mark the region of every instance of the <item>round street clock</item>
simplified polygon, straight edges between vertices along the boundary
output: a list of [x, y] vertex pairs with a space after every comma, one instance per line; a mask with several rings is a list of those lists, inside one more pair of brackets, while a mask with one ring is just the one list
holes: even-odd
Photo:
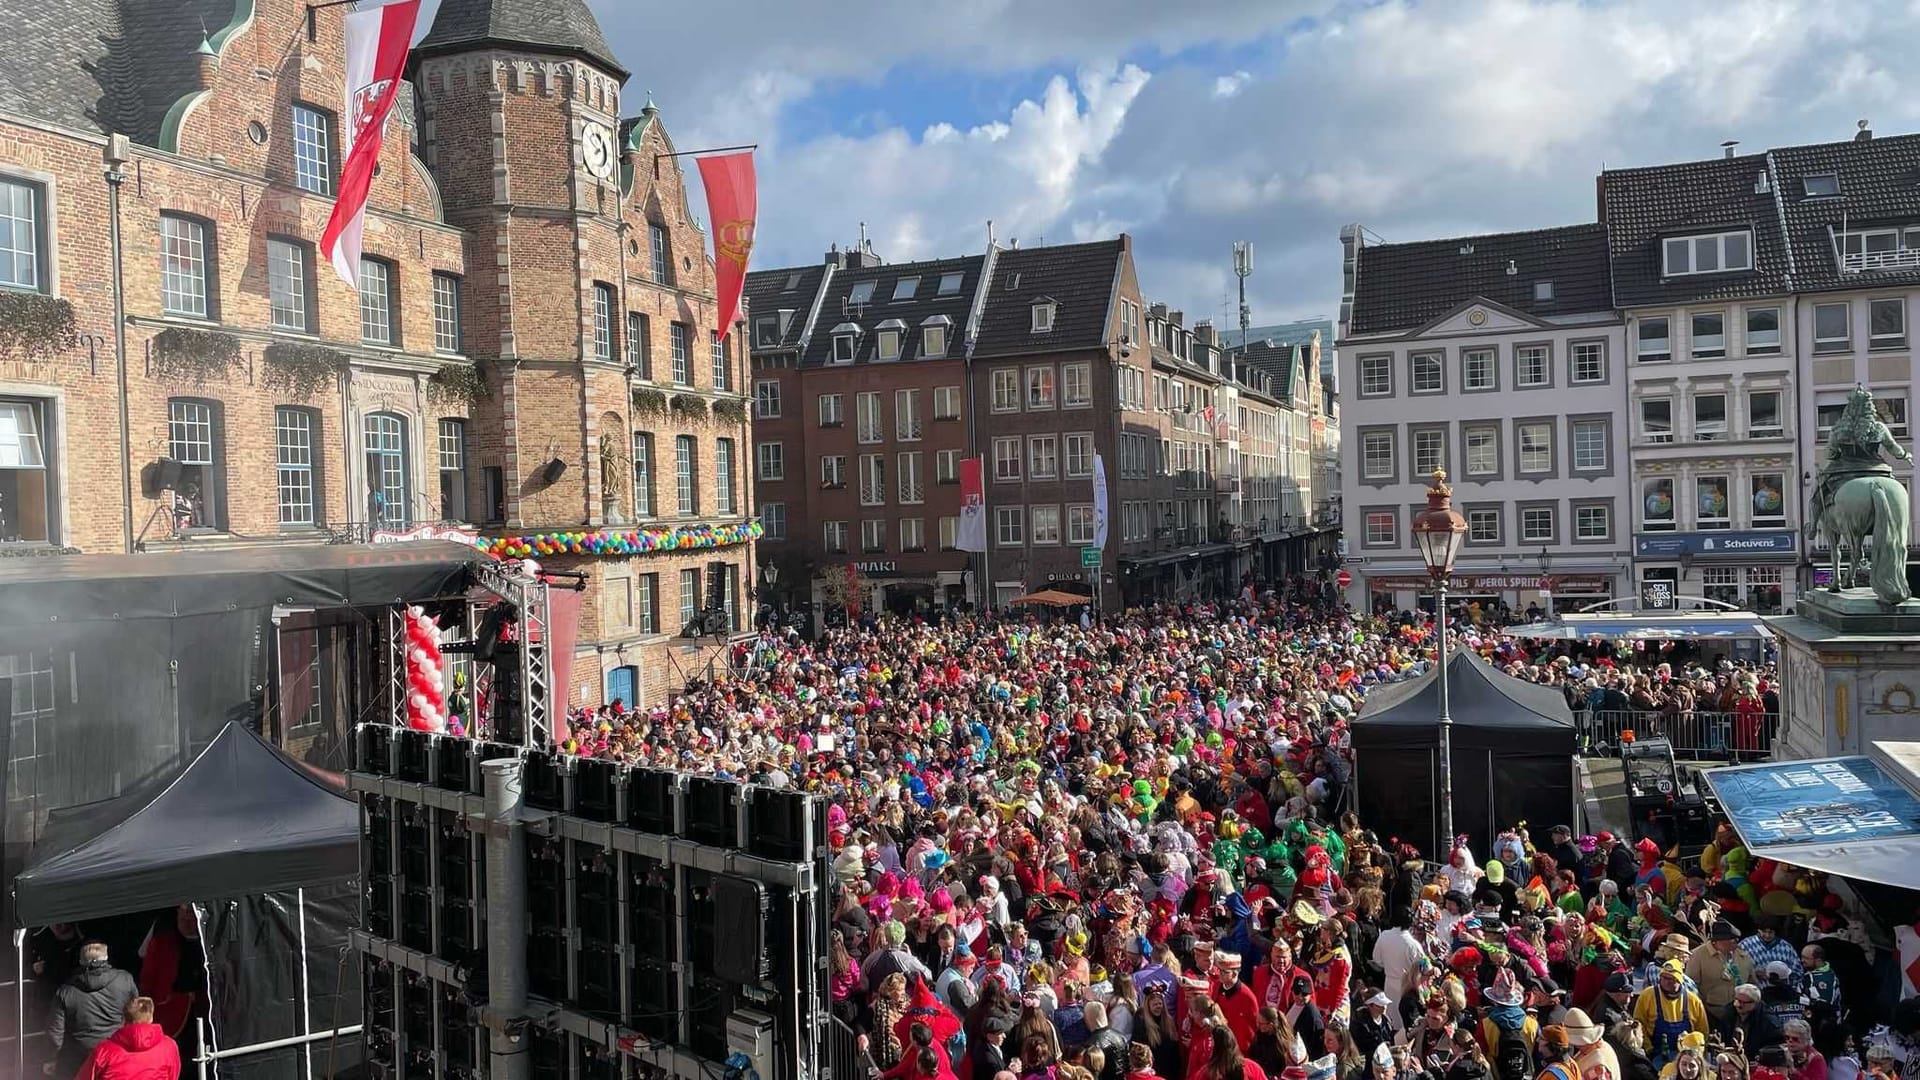
[[612, 134], [603, 126], [598, 124], [588, 124], [583, 129], [581, 137], [582, 158], [585, 166], [591, 174], [601, 179], [607, 179], [611, 176], [615, 159]]

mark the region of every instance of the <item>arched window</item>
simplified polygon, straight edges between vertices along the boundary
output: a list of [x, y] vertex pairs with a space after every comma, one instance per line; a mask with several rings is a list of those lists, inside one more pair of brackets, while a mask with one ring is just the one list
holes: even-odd
[[411, 467], [406, 419], [398, 414], [379, 412], [365, 415], [363, 427], [366, 462], [366, 493], [367, 519], [374, 528], [396, 529], [405, 527], [409, 521]]

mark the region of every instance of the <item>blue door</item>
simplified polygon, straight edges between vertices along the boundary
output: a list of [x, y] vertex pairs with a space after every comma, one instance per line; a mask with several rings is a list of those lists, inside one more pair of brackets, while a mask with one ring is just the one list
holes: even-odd
[[618, 699], [630, 708], [636, 704], [636, 668], [632, 666], [622, 666], [612, 670], [607, 674], [606, 691], [606, 700], [609, 704]]

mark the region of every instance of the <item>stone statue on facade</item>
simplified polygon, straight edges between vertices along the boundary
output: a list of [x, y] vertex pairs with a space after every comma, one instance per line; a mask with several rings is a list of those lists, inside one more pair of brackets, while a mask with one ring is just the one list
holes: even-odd
[[620, 486], [623, 476], [621, 450], [621, 442], [612, 432], [602, 434], [599, 441], [600, 479], [603, 524], [610, 526], [625, 525], [625, 519], [621, 511]]
[[[1883, 451], [1897, 460], [1911, 462], [1914, 458], [1877, 416], [1871, 391], [1857, 385], [1830, 433], [1828, 459], [1817, 475], [1806, 530], [1808, 538], [1825, 535], [1832, 557], [1830, 589], [1837, 592], [1851, 587], [1865, 561], [1872, 593], [1881, 603], [1894, 606], [1912, 598], [1905, 571], [1910, 514], [1908, 492], [1881, 456]], [[1865, 554], [1871, 538], [1871, 557]]]

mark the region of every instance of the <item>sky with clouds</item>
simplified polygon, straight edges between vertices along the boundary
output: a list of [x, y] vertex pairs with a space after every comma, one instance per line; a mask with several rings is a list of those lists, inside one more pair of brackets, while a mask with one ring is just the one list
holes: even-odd
[[813, 262], [833, 243], [850, 243], [863, 220], [879, 254], [893, 262], [982, 250], [990, 218], [999, 241], [1057, 242], [1132, 233], [1144, 291], [1196, 317], [1221, 317], [1232, 278], [1232, 241], [1253, 240], [1257, 264], [1248, 289], [1256, 324], [1332, 314], [1339, 302], [1339, 227], [1355, 221], [1388, 242], [1592, 221], [1598, 170], [1712, 156], [1727, 138], [1747, 149], [1849, 138], [1862, 118], [1883, 134], [1920, 130], [1920, 76], [1912, 73], [1910, 44], [1920, 33], [1920, 0], [1183, 0], [963, 0], [927, 4], [845, 0], [702, 0], [698, 3], [589, 0], [611, 44], [633, 73], [626, 99], [635, 110], [651, 92], [679, 148], [756, 142], [762, 201], [756, 267]]

